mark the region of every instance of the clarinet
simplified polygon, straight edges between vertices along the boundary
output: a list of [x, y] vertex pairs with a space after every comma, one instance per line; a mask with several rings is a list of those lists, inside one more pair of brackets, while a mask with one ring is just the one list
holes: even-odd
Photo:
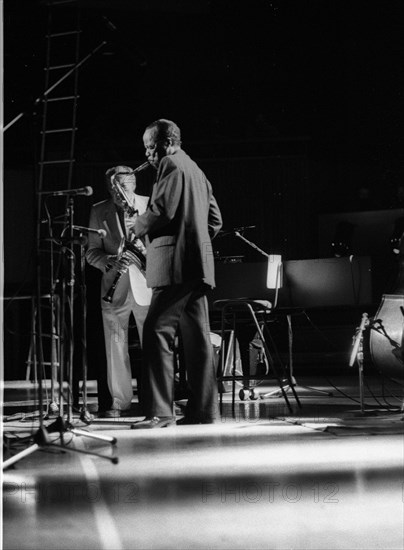
[[[123, 238], [120, 245], [118, 255], [118, 260], [124, 258], [130, 260], [130, 265], [135, 264], [141, 272], [145, 275], [146, 263], [146, 249], [141, 240], [135, 237], [133, 241], [128, 241]], [[117, 201], [126, 213], [131, 217], [137, 214], [137, 212], [122, 186], [115, 180], [115, 174], [111, 178], [111, 188]], [[118, 271], [112, 284], [105, 296], [101, 299], [108, 303], [112, 303], [113, 298], [116, 288], [123, 273], [126, 272], [126, 268]], [[147, 168], [150, 164], [147, 161], [130, 173], [134, 174]]]
[[[132, 242], [125, 240], [124, 245], [118, 256], [119, 259], [125, 258], [131, 261], [130, 265], [135, 264], [142, 273], [145, 274], [146, 266], [145, 248], [140, 239], [136, 239]], [[102, 299], [107, 303], [112, 303], [114, 294], [117, 286], [121, 277], [126, 272], [126, 268], [118, 271], [111, 286], [108, 291]]]
[[123, 273], [122, 271], [119, 271], [116, 275], [112, 284], [108, 291], [103, 297], [102, 299], [107, 303], [112, 303], [113, 298], [116, 288], [121, 277]]

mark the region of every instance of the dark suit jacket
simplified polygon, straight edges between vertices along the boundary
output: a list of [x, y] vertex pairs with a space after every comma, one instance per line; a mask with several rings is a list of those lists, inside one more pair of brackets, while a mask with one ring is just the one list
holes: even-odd
[[146, 212], [137, 218], [135, 224], [135, 231], [138, 238], [146, 235], [147, 253], [146, 280], [150, 288], [182, 283], [194, 280], [201, 280], [211, 287], [215, 287], [214, 272], [214, 259], [211, 240], [218, 232], [222, 225], [221, 213], [212, 192], [212, 188], [204, 173], [186, 153], [180, 149], [172, 155], [164, 157], [160, 163], [156, 182], [153, 187], [150, 204]]

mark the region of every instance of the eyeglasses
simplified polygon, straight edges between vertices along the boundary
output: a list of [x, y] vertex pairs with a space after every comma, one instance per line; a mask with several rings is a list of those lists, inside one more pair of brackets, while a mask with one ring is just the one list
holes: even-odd
[[113, 175], [115, 176], [129, 176], [134, 175], [135, 172], [133, 171], [131, 172], [118, 172]]

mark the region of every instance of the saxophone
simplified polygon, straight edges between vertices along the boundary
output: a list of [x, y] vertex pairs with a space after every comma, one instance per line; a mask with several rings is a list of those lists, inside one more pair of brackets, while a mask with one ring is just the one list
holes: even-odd
[[[136, 265], [139, 270], [145, 275], [146, 263], [146, 249], [142, 241], [134, 235], [133, 240], [129, 241], [123, 237], [118, 250], [117, 261], [125, 260], [125, 264], [119, 269], [111, 286], [108, 291], [102, 299], [108, 303], [112, 303], [113, 297], [117, 286], [121, 277], [127, 270], [130, 265]], [[116, 199], [119, 204], [128, 215], [132, 217], [138, 214], [132, 203], [124, 190], [121, 186], [115, 179], [115, 175], [111, 177], [111, 187]], [[130, 173], [133, 174], [144, 169], [150, 165], [147, 161]]]

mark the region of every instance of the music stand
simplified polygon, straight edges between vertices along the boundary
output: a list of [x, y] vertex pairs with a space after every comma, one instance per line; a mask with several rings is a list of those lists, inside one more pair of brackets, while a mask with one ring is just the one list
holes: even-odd
[[[285, 391], [291, 389], [294, 395], [296, 386], [330, 396], [333, 396], [332, 392], [298, 384], [294, 376], [293, 367], [293, 337], [292, 316], [303, 313], [303, 308], [293, 307], [278, 307], [279, 290], [283, 287], [283, 271], [282, 256], [277, 254], [269, 254], [262, 250], [254, 243], [245, 238], [239, 231], [234, 231], [235, 235], [267, 258], [267, 271], [266, 288], [276, 291], [275, 293], [271, 315], [275, 316], [280, 315], [285, 316], [288, 324], [288, 344], [289, 366], [288, 378], [290, 383], [284, 387]], [[275, 390], [264, 394], [258, 394], [258, 396], [256, 391], [254, 397], [259, 397], [263, 399], [267, 397], [276, 396], [280, 396], [280, 389]], [[271, 335], [269, 336], [278, 356], [279, 357], [276, 347]]]
[[[233, 326], [236, 331], [236, 312], [244, 311], [247, 315], [248, 319], [251, 319], [255, 325], [259, 340], [262, 342], [262, 347], [265, 351], [264, 355], [265, 375], [259, 376], [251, 376], [249, 362], [248, 365], [248, 377], [244, 373], [241, 377], [236, 375], [234, 370], [231, 378], [233, 382], [233, 392], [232, 405], [234, 414], [234, 384], [237, 379], [258, 380], [268, 379], [269, 370], [271, 369], [279, 385], [279, 390], [275, 390], [283, 396], [290, 411], [291, 407], [286, 394], [285, 388], [290, 388], [299, 407], [301, 406], [297, 395], [294, 389], [294, 385], [291, 381], [278, 353], [269, 330], [266, 319], [269, 313], [271, 315], [274, 308], [272, 303], [265, 300], [243, 298], [234, 300], [219, 300], [214, 303], [214, 306], [222, 311], [222, 336], [224, 332], [225, 317], [227, 313], [233, 312]], [[269, 255], [255, 244], [244, 237], [241, 232], [246, 228], [235, 228], [232, 232], [236, 236], [241, 239], [268, 259], [268, 265], [271, 266], [271, 275], [274, 274], [275, 286], [279, 289], [281, 277], [281, 270], [282, 264], [280, 256], [276, 255]], [[253, 399], [257, 399], [259, 394], [254, 389], [250, 389], [250, 383], [240, 391], [239, 396], [241, 400], [247, 397]], [[267, 334], [268, 339], [275, 351], [277, 361], [274, 360], [268, 347], [266, 339], [263, 331]], [[245, 340], [243, 336], [242, 355], [246, 353]], [[222, 374], [224, 371], [224, 356], [222, 353]], [[282, 368], [282, 378], [277, 368], [277, 364]], [[276, 291], [276, 300], [278, 295]], [[260, 320], [256, 317], [260, 316]]]

